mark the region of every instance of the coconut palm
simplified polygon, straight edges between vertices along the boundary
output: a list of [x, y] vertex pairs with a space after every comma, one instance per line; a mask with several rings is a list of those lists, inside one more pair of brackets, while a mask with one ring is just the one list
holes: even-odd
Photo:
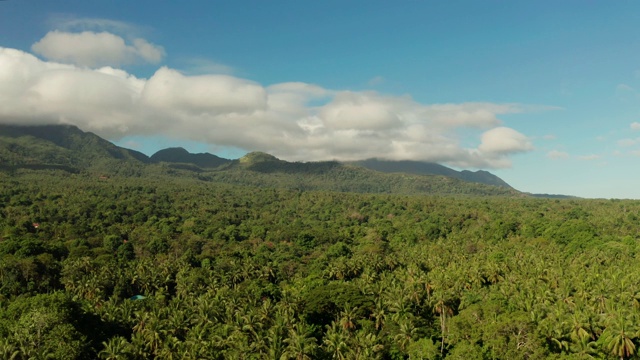
[[612, 355], [620, 358], [621, 359], [629, 358], [635, 354], [636, 348], [634, 341], [635, 336], [633, 334], [632, 325], [634, 324], [633, 320], [624, 315], [622, 311], [619, 311], [615, 316], [608, 319], [608, 323], [606, 328], [599, 340], [603, 345], [604, 349]]
[[130, 358], [131, 352], [130, 354], [131, 345], [124, 337], [116, 336], [103, 343], [104, 349], [99, 352], [98, 355], [101, 359], [110, 360], [122, 360]]
[[349, 351], [349, 347], [347, 343], [347, 337], [344, 332], [344, 328], [333, 321], [331, 325], [327, 325], [327, 330], [323, 338], [323, 343], [324, 347], [331, 356], [332, 359], [345, 360]]
[[311, 335], [311, 328], [307, 325], [303, 323], [295, 323], [289, 331], [288, 339], [283, 340], [287, 345], [281, 357], [281, 360], [293, 359], [298, 360], [309, 360], [313, 359], [318, 347], [315, 340]]

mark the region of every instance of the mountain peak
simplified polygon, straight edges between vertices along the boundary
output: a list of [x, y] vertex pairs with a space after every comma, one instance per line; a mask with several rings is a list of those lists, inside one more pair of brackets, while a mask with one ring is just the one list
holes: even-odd
[[215, 155], [208, 153], [200, 153], [194, 154], [181, 147], [173, 147], [171, 148], [164, 149], [157, 152], [151, 156], [151, 160], [155, 162], [181, 163], [192, 164], [202, 168], [215, 168], [223, 164], [231, 162], [231, 160], [221, 158]]
[[18, 167], [38, 165], [55, 166], [79, 169], [104, 166], [108, 161], [126, 161], [132, 164], [148, 163], [150, 158], [139, 152], [119, 147], [91, 132], [85, 132], [73, 125], [10, 125], [0, 124], [0, 160], [14, 167]]
[[239, 161], [241, 164], [250, 165], [261, 163], [270, 162], [277, 162], [282, 161], [274, 156], [267, 153], [257, 151], [255, 152], [251, 152], [240, 158]]

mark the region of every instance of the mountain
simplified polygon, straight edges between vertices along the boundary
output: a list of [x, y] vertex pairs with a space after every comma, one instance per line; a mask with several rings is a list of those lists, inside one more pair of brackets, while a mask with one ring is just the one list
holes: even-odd
[[365, 160], [350, 162], [352, 164], [362, 166], [369, 169], [387, 173], [403, 173], [421, 175], [439, 175], [451, 177], [470, 182], [509, 188], [513, 188], [503, 180], [489, 172], [480, 170], [474, 172], [466, 170], [461, 171], [457, 171], [442, 165], [435, 163], [416, 161], [393, 161], [374, 159], [369, 159]]
[[251, 152], [234, 162], [232, 166], [252, 171], [264, 173], [302, 174], [313, 175], [318, 175], [327, 173], [334, 168], [342, 166], [339, 162], [333, 161], [309, 162], [289, 162], [279, 159], [272, 155], [262, 152]]
[[232, 160], [225, 159], [209, 153], [200, 153], [194, 154], [189, 152], [183, 148], [179, 147], [169, 148], [158, 151], [150, 157], [151, 161], [156, 162], [181, 163], [192, 164], [204, 169], [211, 168], [215, 168], [221, 166], [221, 165], [230, 163]]
[[5, 169], [15, 169], [22, 168], [41, 169], [50, 168], [76, 172], [89, 169], [100, 171], [112, 170], [113, 168], [126, 169], [125, 165], [142, 166], [151, 162], [145, 154], [132, 150], [119, 147], [90, 132], [85, 132], [73, 125], [48, 125], [34, 126], [4, 125], [0, 124], [0, 165]]
[[[150, 157], [138, 152], [117, 146], [92, 133], [83, 131], [74, 126], [63, 125], [30, 126], [0, 125], [0, 170], [11, 171], [20, 169], [35, 170], [57, 169], [69, 172], [105, 175], [147, 177], [155, 179], [169, 179], [188, 178], [203, 181], [262, 187], [346, 192], [398, 194], [527, 196], [507, 186], [497, 186], [463, 180], [463, 174], [436, 164], [405, 162], [405, 166], [419, 164], [418, 169], [401, 168], [402, 173], [395, 173], [397, 164], [390, 163], [380, 171], [355, 163], [341, 163], [336, 161], [314, 162], [288, 162], [262, 152], [252, 152], [236, 160], [223, 159], [211, 154], [191, 154], [183, 148], [173, 148], [162, 150]], [[425, 175], [428, 166], [441, 172], [433, 176], [434, 170]], [[492, 174], [480, 172], [468, 174], [479, 174], [491, 179]], [[363, 164], [385, 164], [379, 161], [368, 161]]]

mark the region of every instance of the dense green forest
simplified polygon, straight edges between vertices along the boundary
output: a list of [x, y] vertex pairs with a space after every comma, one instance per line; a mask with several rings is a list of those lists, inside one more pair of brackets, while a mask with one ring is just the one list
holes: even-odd
[[634, 358], [640, 339], [640, 274], [638, 245], [640, 201], [545, 199], [508, 196], [444, 196], [342, 193], [231, 185], [185, 177], [102, 177], [87, 173], [73, 174], [57, 170], [0, 172], [0, 359], [539, 359]]

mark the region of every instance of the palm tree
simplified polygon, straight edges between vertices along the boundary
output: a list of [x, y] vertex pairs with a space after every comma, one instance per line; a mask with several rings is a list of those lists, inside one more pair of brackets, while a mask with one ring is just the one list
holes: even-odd
[[383, 345], [379, 343], [379, 339], [376, 335], [372, 333], [368, 333], [363, 330], [356, 332], [356, 336], [351, 345], [352, 347], [351, 352], [350, 350], [351, 359], [356, 360], [365, 360], [380, 359], [383, 354], [381, 350], [385, 349]]
[[627, 319], [620, 310], [615, 318], [611, 318], [610, 322], [598, 341], [603, 343], [604, 347], [611, 355], [619, 357], [621, 359], [628, 358], [634, 355], [636, 348], [632, 338], [630, 337], [633, 332], [629, 330], [627, 324], [633, 324], [633, 319]]
[[129, 357], [131, 345], [124, 337], [116, 336], [103, 343], [104, 349], [99, 352], [98, 355], [101, 359], [110, 360], [119, 360], [128, 359]]
[[585, 337], [590, 339], [594, 338], [590, 332], [590, 324], [581, 317], [581, 314], [575, 313], [571, 317], [571, 325], [572, 329], [570, 334], [572, 341], [580, 341]]
[[281, 360], [293, 359], [298, 360], [312, 360], [317, 348], [318, 347], [315, 340], [311, 335], [311, 330], [309, 326], [303, 323], [296, 323], [289, 331], [289, 337], [283, 341], [287, 344], [287, 346], [282, 355]]
[[577, 342], [575, 341], [571, 343], [570, 348], [571, 352], [577, 355], [581, 359], [595, 359], [598, 354], [598, 347], [596, 342], [594, 341], [587, 335], [580, 338]]
[[441, 356], [443, 356], [444, 350], [445, 339], [446, 325], [446, 321], [447, 315], [453, 315], [453, 310], [444, 297], [444, 294], [440, 294], [434, 306], [434, 311], [438, 314], [440, 318], [441, 336]]
[[328, 351], [331, 355], [333, 359], [341, 360], [345, 360], [348, 350], [347, 339], [340, 326], [334, 321], [331, 325], [327, 325], [327, 331], [323, 339], [323, 343]]
[[0, 358], [10, 360], [14, 360], [19, 358], [20, 352], [18, 348], [9, 341], [9, 339], [1, 339], [0, 342]]
[[384, 324], [386, 319], [386, 314], [385, 310], [384, 305], [381, 299], [377, 299], [375, 303], [375, 307], [371, 315], [371, 317], [375, 318], [375, 328], [376, 330], [380, 330]]
[[356, 323], [358, 308], [356, 307], [351, 307], [347, 305], [344, 310], [341, 311], [340, 316], [340, 324], [344, 330], [349, 331], [354, 331], [356, 327]]
[[399, 346], [402, 351], [405, 351], [407, 346], [409, 345], [412, 340], [416, 335], [418, 329], [416, 328], [411, 320], [404, 318], [399, 322], [399, 332], [395, 335], [394, 339]]
[[174, 360], [182, 359], [184, 354], [184, 343], [180, 342], [177, 338], [173, 336], [169, 336], [164, 342], [162, 347], [158, 353], [158, 357], [162, 359], [170, 360]]
[[285, 325], [285, 319], [282, 318], [276, 315], [275, 323], [267, 332], [266, 340], [268, 349], [267, 352], [267, 358], [270, 360], [279, 360], [283, 355], [285, 349], [284, 342], [286, 330]]

